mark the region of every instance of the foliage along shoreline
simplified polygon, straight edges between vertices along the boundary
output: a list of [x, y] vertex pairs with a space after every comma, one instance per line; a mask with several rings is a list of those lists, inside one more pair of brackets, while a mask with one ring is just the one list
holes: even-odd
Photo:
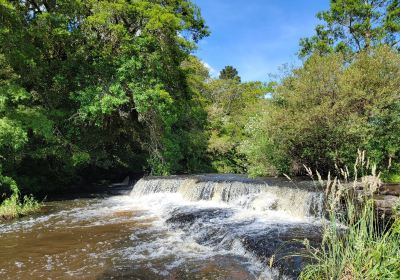
[[351, 166], [359, 149], [368, 151], [368, 157], [382, 172], [384, 181], [400, 182], [400, 57], [399, 53], [400, 9], [398, 0], [372, 1], [330, 1], [330, 9], [316, 15], [323, 23], [317, 26], [315, 36], [301, 40], [299, 54], [305, 62], [299, 68], [287, 68], [281, 76], [268, 82], [242, 82], [238, 72], [233, 66], [227, 66], [217, 78], [212, 78], [203, 63], [193, 55], [197, 42], [210, 34], [198, 7], [189, 0], [96, 1], [92, 0], [61, 1], [0, 1], [0, 203], [15, 196], [15, 186], [21, 194], [60, 192], [72, 185], [83, 185], [104, 180], [114, 180], [123, 174], [144, 173], [159, 175], [212, 172], [248, 174], [252, 176], [281, 175], [304, 175], [304, 164], [323, 173], [339, 172], [337, 166]]

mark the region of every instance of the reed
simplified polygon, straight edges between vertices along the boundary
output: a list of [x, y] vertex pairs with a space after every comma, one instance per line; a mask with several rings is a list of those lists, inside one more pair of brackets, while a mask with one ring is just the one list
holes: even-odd
[[[323, 182], [318, 173], [319, 181], [326, 186], [326, 206], [328, 218], [324, 224], [323, 239], [321, 246], [317, 248], [308, 247], [308, 256], [312, 259], [311, 263], [304, 268], [299, 278], [304, 280], [313, 279], [329, 280], [372, 279], [400, 279], [400, 220], [398, 216], [394, 215], [392, 220], [385, 225], [374, 206], [373, 194], [378, 187], [380, 174], [376, 174], [376, 168], [365, 159], [365, 153], [360, 152], [354, 167], [353, 181], [349, 182], [350, 174], [348, 169], [338, 171], [340, 175], [332, 179], [328, 175], [328, 180]], [[312, 171], [308, 169], [309, 175], [313, 176]], [[366, 177], [368, 169], [371, 175]], [[358, 179], [359, 173], [363, 177]]]

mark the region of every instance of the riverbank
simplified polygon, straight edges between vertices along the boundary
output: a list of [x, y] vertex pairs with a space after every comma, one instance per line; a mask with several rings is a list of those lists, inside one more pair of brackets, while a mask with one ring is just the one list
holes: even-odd
[[10, 197], [4, 200], [0, 205], [0, 222], [8, 221], [25, 216], [39, 211], [41, 207], [41, 203], [39, 202], [31, 196], [25, 196], [20, 200], [19, 195], [15, 194]]
[[400, 279], [400, 232], [400, 199], [398, 195], [399, 186], [389, 185], [379, 185], [379, 177], [370, 176], [354, 184], [355, 189], [347, 186], [336, 180], [327, 183], [327, 193], [326, 201], [327, 221], [324, 227], [322, 244], [317, 247], [311, 245], [308, 249], [308, 255], [312, 262], [304, 268], [300, 275], [300, 280], [329, 279]]
[[3, 201], [0, 205], [0, 222], [7, 222], [30, 215], [40, 213], [44, 202], [59, 201], [78, 199], [104, 198], [104, 197], [112, 195], [120, 195], [128, 193], [131, 189], [133, 185], [139, 178], [138, 176], [131, 176], [131, 178], [120, 183], [115, 183], [113, 184], [109, 181], [103, 181], [96, 184], [76, 185], [62, 191], [46, 193], [39, 193], [34, 196], [32, 195], [27, 195], [21, 196], [18, 192]]

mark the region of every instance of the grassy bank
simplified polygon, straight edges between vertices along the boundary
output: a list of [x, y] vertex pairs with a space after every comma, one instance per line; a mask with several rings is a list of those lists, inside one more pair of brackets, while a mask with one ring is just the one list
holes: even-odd
[[343, 181], [336, 178], [332, 181], [328, 180], [327, 185], [327, 208], [329, 219], [325, 225], [322, 246], [318, 248], [309, 248], [309, 256], [313, 260], [312, 264], [306, 266], [299, 278], [311, 280], [319, 279], [345, 280], [356, 279], [400, 279], [400, 219], [398, 214], [400, 209], [393, 209], [393, 215], [391, 219], [383, 219], [381, 215], [375, 208], [372, 195], [376, 188], [379, 181], [379, 175], [368, 176], [368, 180], [362, 180], [361, 189], [356, 177], [353, 188], [348, 188], [345, 183], [348, 175], [345, 171]]
[[18, 194], [13, 194], [12, 196], [4, 200], [0, 206], [0, 222], [3, 221], [9, 220], [30, 214], [36, 212], [41, 208], [41, 204], [31, 196], [24, 196], [21, 200]]

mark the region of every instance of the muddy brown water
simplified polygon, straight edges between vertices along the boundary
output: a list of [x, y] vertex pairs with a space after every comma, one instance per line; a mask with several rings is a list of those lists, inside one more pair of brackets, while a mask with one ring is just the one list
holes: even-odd
[[[282, 257], [282, 267], [292, 275], [283, 275], [278, 269], [269, 269], [267, 258], [293, 239], [318, 236], [319, 218], [312, 216], [315, 211], [309, 205], [318, 203], [319, 195], [309, 191], [285, 189], [243, 181], [236, 183], [225, 181], [218, 176], [218, 181], [200, 182], [196, 180], [156, 179], [139, 182], [131, 193], [101, 198], [86, 198], [47, 202], [41, 213], [12, 222], [0, 224], [0, 279], [139, 279], [143, 280], [174, 279], [291, 279], [302, 265], [297, 258], [291, 264]], [[297, 250], [296, 246], [285, 246]]]
[[[147, 242], [164, 239], [175, 238], [168, 235], [175, 235], [165, 229], [158, 230], [154, 228], [155, 218], [142, 211], [135, 209], [129, 205], [130, 200], [126, 197], [113, 197], [102, 199], [83, 199], [46, 203], [44, 213], [14, 222], [0, 225], [0, 279], [159, 279], [254, 279], [254, 274], [246, 267], [247, 263], [237, 256], [222, 254], [214, 254], [206, 258], [201, 258], [201, 251], [205, 249], [192, 243], [193, 252], [183, 257], [184, 263], [173, 265], [177, 261], [173, 251], [180, 249], [162, 248], [162, 244], [156, 244], [152, 247], [140, 249], [140, 256], [135, 257], [135, 252], [129, 253], [130, 249], [141, 246], [145, 247]], [[188, 245], [180, 243], [179, 237], [175, 242], [177, 247]], [[171, 254], [160, 252], [149, 250], [170, 250]], [[160, 253], [159, 258], [152, 256], [145, 256]], [[189, 248], [182, 248], [182, 253]]]

